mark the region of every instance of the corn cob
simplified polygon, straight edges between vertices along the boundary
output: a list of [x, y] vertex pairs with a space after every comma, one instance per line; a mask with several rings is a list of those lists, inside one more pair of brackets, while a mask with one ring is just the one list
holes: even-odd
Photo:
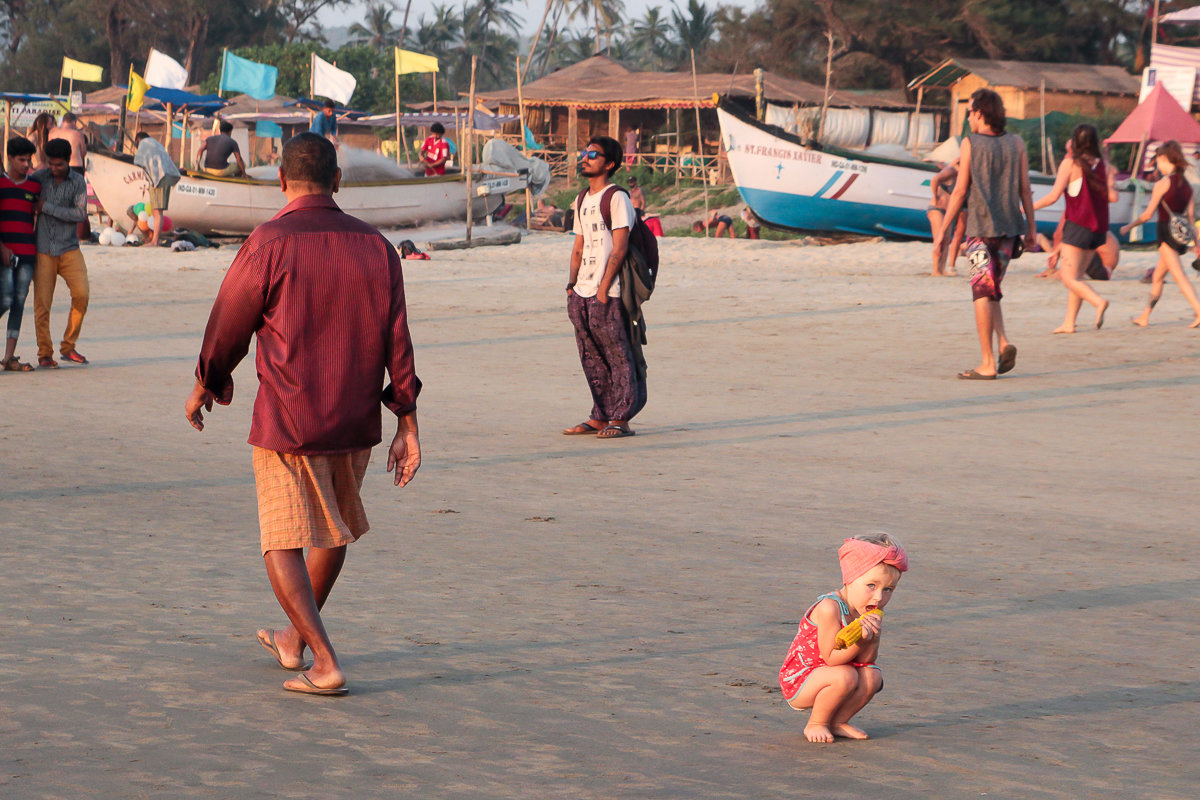
[[[835, 650], [845, 649], [859, 642], [862, 638], [861, 621], [863, 617], [859, 617], [840, 630], [837, 635], [835, 641]], [[876, 608], [867, 612], [867, 614], [873, 614], [882, 617], [883, 613], [882, 609]]]

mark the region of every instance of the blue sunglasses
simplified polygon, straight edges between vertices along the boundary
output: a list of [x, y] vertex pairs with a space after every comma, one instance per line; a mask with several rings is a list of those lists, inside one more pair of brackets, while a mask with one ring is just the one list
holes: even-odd
[[581, 152], [580, 157], [581, 160], [590, 160], [604, 157], [604, 153], [601, 151], [592, 149], [588, 149]]

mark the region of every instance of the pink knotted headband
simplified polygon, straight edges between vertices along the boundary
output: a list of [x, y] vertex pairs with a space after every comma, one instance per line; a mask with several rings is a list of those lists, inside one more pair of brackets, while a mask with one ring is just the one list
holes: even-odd
[[847, 585], [879, 564], [888, 564], [903, 572], [908, 570], [908, 561], [906, 553], [903, 548], [895, 545], [885, 546], [863, 540], [850, 538], [845, 540], [838, 552], [844, 585]]

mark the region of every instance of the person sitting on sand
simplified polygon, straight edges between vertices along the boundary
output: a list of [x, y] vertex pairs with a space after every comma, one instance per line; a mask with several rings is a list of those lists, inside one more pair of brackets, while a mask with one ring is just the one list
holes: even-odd
[[[1180, 256], [1187, 251], [1187, 247], [1176, 243], [1169, 235], [1169, 212], [1186, 215], [1190, 230], [1195, 231], [1194, 193], [1184, 174], [1188, 164], [1178, 142], [1172, 140], [1161, 146], [1156, 155], [1156, 164], [1163, 177], [1155, 183], [1146, 210], [1136, 219], [1121, 228], [1122, 234], [1150, 220], [1158, 212], [1158, 260], [1152, 275], [1152, 287], [1147, 307], [1141, 315], [1132, 319], [1133, 324], [1143, 327], [1148, 326], [1150, 313], [1161, 297], [1165, 278], [1168, 272], [1192, 308], [1196, 318], [1189, 328], [1200, 327], [1200, 302], [1180, 262]], [[1195, 251], [1200, 257], [1200, 237], [1195, 243]]]
[[736, 238], [732, 218], [727, 215], [721, 214], [714, 208], [706, 219], [694, 222], [692, 227], [693, 231], [697, 233], [715, 228], [715, 232], [714, 236], [718, 239], [727, 234], [730, 239]]
[[[883, 616], [867, 613], [885, 608], [890, 601], [903, 572], [909, 568], [906, 552], [891, 534], [881, 533], [847, 538], [838, 551], [843, 581], [842, 589], [822, 595], [805, 613], [779, 673], [783, 697], [793, 709], [812, 711], [803, 733], [810, 742], [824, 743], [833, 742], [835, 738], [868, 739], [867, 733], [848, 723], [883, 687], [882, 674], [877, 662]], [[840, 629], [861, 617], [862, 640], [842, 649], [834, 649]]]

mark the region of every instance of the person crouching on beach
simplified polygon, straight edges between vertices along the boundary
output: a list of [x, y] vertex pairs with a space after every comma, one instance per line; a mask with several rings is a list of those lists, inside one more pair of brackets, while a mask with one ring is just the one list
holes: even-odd
[[[810, 742], [833, 742], [835, 737], [866, 740], [868, 734], [848, 722], [883, 688], [882, 672], [876, 664], [882, 627], [882, 614], [867, 614], [877, 609], [881, 612], [891, 599], [902, 573], [909, 568], [906, 552], [896, 539], [886, 532], [847, 538], [838, 551], [843, 580], [842, 589], [822, 595], [805, 613], [779, 673], [783, 695], [792, 709], [812, 711], [803, 733]], [[834, 649], [839, 630], [861, 617], [861, 640], [843, 649]]]

